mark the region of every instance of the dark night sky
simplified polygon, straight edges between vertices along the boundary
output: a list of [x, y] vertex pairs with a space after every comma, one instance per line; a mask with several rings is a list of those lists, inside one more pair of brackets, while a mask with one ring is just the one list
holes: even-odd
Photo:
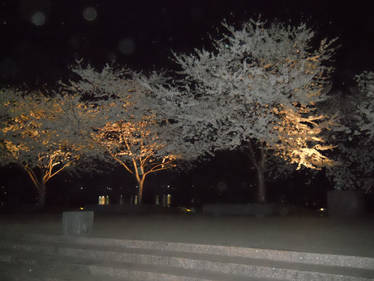
[[67, 66], [77, 58], [83, 57], [95, 65], [99, 65], [112, 60], [139, 70], [161, 67], [167, 67], [171, 49], [180, 52], [188, 52], [197, 47], [208, 46], [208, 34], [214, 34], [222, 19], [226, 18], [231, 22], [239, 22], [261, 14], [264, 19], [278, 18], [282, 20], [306, 20], [323, 36], [340, 37], [340, 42], [343, 46], [336, 55], [337, 79], [339, 83], [349, 78], [352, 74], [365, 69], [374, 69], [374, 19], [369, 8], [369, 1], [341, 1], [317, 0], [311, 1], [263, 0], [254, 1], [246, 0], [224, 1], [213, 0], [203, 1], [149, 1], [139, 0], [135, 1], [93, 0], [0, 0], [0, 32], [1, 36], [0, 53], [0, 85], [26, 82], [35, 85], [46, 82], [51, 83], [67, 74]]

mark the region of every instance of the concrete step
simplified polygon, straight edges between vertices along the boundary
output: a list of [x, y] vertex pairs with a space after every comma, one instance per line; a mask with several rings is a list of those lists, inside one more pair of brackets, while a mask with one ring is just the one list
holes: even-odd
[[[67, 261], [61, 257], [44, 255], [37, 258], [24, 255], [14, 258], [15, 254], [12, 254], [13, 258], [13, 262], [0, 262], [0, 277], [3, 277], [2, 273], [6, 272], [5, 281], [32, 281], [36, 280], [49, 281], [103, 281], [101, 280], [110, 281], [227, 281], [231, 280], [242, 281], [274, 281], [274, 279], [256, 278], [211, 272], [207, 271], [191, 271], [165, 266], [104, 262], [97, 264], [93, 263], [92, 260], [71, 258]], [[17, 263], [14, 262], [16, 258]]]
[[[102, 275], [114, 277], [132, 276], [130, 280], [155, 280], [156, 276], [160, 276], [161, 280], [187, 280], [234, 280], [233, 277], [240, 279], [245, 278], [256, 278], [262, 280], [346, 280], [359, 281], [374, 280], [374, 259], [357, 257], [328, 255], [244, 248], [209, 245], [204, 245], [147, 241], [105, 239], [97, 238], [35, 235], [7, 236], [2, 235], [0, 242], [0, 261], [11, 264], [22, 263], [22, 258], [27, 257], [29, 262], [40, 263], [43, 259], [48, 263], [55, 259], [60, 263], [76, 264], [89, 266], [89, 272], [96, 276]], [[199, 279], [181, 279], [186, 278], [201, 278]], [[224, 279], [219, 279], [222, 275]]]
[[130, 240], [101, 238], [96, 237], [74, 236], [51, 235], [12, 233], [0, 233], [0, 241], [24, 241], [48, 243], [67, 243], [71, 245], [78, 245], [86, 247], [93, 247], [100, 246], [111, 247], [114, 249], [120, 248], [135, 249], [147, 249], [188, 253], [205, 254], [224, 256], [250, 258], [306, 264], [325, 265], [332, 266], [367, 269], [372, 270], [374, 267], [374, 258], [368, 257], [340, 255], [279, 250], [238, 247], [214, 245], [208, 245], [159, 241]]
[[[0, 261], [0, 280], [5, 281], [65, 281], [72, 280], [66, 273], [62, 273], [56, 269], [56, 267], [49, 263], [42, 266], [38, 265], [34, 262], [30, 264], [31, 260], [23, 259], [24, 263], [20, 262], [16, 263], [8, 263]], [[80, 274], [76, 272], [74, 273], [77, 277]], [[84, 281], [93, 279], [81, 279]], [[68, 278], [62, 278], [66, 276]]]

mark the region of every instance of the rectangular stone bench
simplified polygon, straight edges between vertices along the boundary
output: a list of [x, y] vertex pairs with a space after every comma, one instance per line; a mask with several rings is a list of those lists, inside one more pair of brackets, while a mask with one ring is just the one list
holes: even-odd
[[63, 212], [62, 218], [63, 232], [64, 235], [85, 235], [91, 233], [93, 228], [94, 216], [94, 212], [92, 211], [69, 211], [67, 212]]

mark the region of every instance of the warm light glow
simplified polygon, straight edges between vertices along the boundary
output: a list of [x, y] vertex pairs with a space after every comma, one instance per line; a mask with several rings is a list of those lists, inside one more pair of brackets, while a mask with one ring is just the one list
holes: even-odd
[[321, 134], [324, 129], [329, 130], [334, 120], [328, 120], [326, 116], [320, 115], [314, 113], [315, 109], [312, 105], [307, 106], [296, 106], [293, 108], [274, 108], [273, 112], [282, 117], [281, 121], [274, 128], [278, 133], [279, 141], [275, 145], [278, 155], [291, 163], [298, 164], [297, 169], [299, 169], [303, 166], [308, 168], [320, 170], [323, 166], [331, 166], [336, 163], [320, 152], [333, 149], [334, 146], [326, 144], [324, 139]]
[[158, 126], [154, 115], [150, 115], [141, 117], [141, 120], [133, 120], [113, 122], [108, 122], [105, 126], [101, 128], [92, 136], [95, 141], [104, 147], [110, 156], [122, 166], [126, 171], [135, 176], [139, 186], [139, 198], [135, 199], [135, 204], [141, 203], [144, 183], [145, 179], [149, 174], [175, 167], [175, 161], [178, 157], [177, 155], [167, 154], [163, 150], [167, 144], [160, 140], [157, 134], [153, 129]]

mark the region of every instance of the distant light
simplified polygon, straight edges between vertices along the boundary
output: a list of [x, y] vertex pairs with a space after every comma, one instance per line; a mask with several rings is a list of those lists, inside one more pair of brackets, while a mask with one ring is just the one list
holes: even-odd
[[118, 44], [118, 49], [122, 54], [126, 55], [130, 55], [134, 53], [136, 46], [134, 40], [131, 38], [126, 38], [121, 40], [120, 40]]
[[31, 21], [34, 25], [39, 26], [41, 26], [45, 24], [46, 20], [46, 15], [41, 11], [37, 11], [33, 13], [31, 17]]
[[84, 207], [80, 207], [80, 210], [84, 210]]
[[90, 21], [94, 21], [97, 17], [97, 10], [93, 7], [86, 7], [83, 11], [83, 16], [85, 20]]
[[326, 211], [326, 209], [324, 208], [320, 208], [321, 213], [322, 212]]

